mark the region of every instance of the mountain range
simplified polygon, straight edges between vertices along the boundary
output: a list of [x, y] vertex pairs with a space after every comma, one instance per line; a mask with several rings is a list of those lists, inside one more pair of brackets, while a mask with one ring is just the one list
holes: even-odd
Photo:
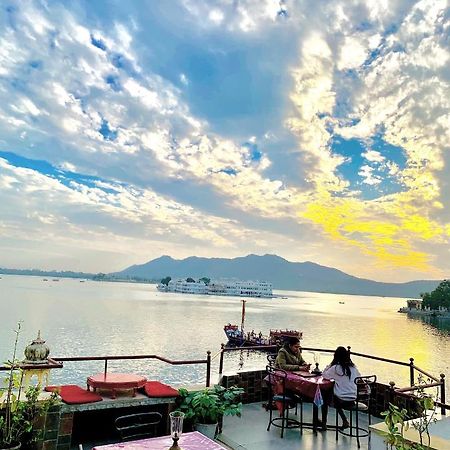
[[267, 254], [262, 256], [251, 254], [246, 256], [229, 259], [223, 258], [206, 258], [193, 256], [180, 260], [176, 260], [169, 256], [163, 256], [140, 265], [134, 265], [112, 275], [122, 278], [158, 279], [168, 276], [175, 278], [191, 277], [195, 278], [206, 277], [213, 279], [226, 278], [234, 278], [244, 280], [264, 280], [272, 283], [274, 289], [297, 290], [315, 292], [398, 297], [420, 297], [420, 293], [433, 291], [441, 280], [420, 280], [401, 283], [385, 283], [356, 277], [345, 273], [337, 269], [324, 266], [311, 262], [291, 262], [279, 256]]

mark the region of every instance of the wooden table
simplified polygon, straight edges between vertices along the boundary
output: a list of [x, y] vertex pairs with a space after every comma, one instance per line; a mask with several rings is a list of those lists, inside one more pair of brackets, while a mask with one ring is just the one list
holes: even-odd
[[111, 398], [116, 398], [116, 390], [132, 390], [134, 398], [136, 395], [136, 390], [144, 386], [147, 380], [145, 377], [139, 375], [126, 373], [102, 373], [91, 376], [87, 378], [87, 389], [93, 388], [94, 392], [98, 389], [112, 390]]
[[[159, 437], [125, 442], [94, 447], [94, 450], [142, 450], [146, 449], [151, 450], [166, 450], [170, 448], [173, 442], [171, 436], [163, 436]], [[196, 431], [182, 434], [178, 444], [184, 450], [227, 450], [223, 446], [200, 433]]]
[[320, 389], [322, 397], [324, 401], [331, 401], [334, 385], [334, 381], [327, 379], [320, 375], [314, 375], [310, 373], [300, 372], [287, 372], [286, 384], [286, 388], [295, 392], [307, 399], [313, 401], [318, 388]]
[[334, 386], [334, 381], [325, 378], [320, 375], [310, 376], [313, 374], [306, 374], [299, 372], [287, 372], [286, 388], [300, 395], [301, 397], [311, 401], [313, 409], [313, 419], [312, 426], [314, 431], [317, 431], [318, 423], [318, 409], [320, 405], [316, 404], [315, 399], [318, 388], [320, 391], [323, 403], [331, 403]]

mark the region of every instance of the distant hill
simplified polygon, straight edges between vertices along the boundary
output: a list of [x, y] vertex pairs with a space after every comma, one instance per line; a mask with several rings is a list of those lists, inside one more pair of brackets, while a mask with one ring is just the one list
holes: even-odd
[[181, 260], [174, 259], [169, 256], [163, 256], [141, 265], [134, 265], [112, 275], [120, 277], [136, 277], [150, 279], [160, 279], [166, 276], [174, 278], [190, 276], [196, 278], [205, 276], [211, 278], [231, 278], [270, 281], [276, 289], [297, 290], [317, 292], [418, 298], [421, 292], [430, 292], [438, 285], [441, 280], [422, 280], [403, 283], [386, 283], [354, 277], [339, 270], [310, 262], [290, 262], [276, 255], [266, 255], [260, 256], [251, 254], [247, 256], [230, 259], [222, 258], [213, 258], [191, 257]]

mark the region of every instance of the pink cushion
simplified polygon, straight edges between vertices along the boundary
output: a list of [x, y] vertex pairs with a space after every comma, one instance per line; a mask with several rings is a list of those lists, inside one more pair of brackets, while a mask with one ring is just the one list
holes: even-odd
[[147, 381], [144, 387], [145, 394], [149, 397], [175, 397], [179, 395], [179, 391], [175, 389], [168, 385], [161, 383], [157, 381]]
[[64, 385], [60, 386], [49, 386], [45, 387], [45, 391], [52, 392], [57, 391], [61, 397], [62, 401], [68, 404], [80, 404], [97, 402], [102, 400], [102, 397], [96, 393], [88, 391], [76, 385]]

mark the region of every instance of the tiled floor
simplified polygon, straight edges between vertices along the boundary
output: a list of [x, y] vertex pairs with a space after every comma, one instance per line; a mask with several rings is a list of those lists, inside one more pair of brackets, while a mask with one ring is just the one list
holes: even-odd
[[[301, 450], [358, 450], [356, 438], [340, 435], [336, 442], [334, 429], [314, 433], [312, 429], [304, 429], [302, 436], [298, 429], [285, 430], [284, 438], [280, 438], [280, 429], [271, 426], [270, 431], [266, 431], [269, 417], [269, 413], [265, 411], [260, 402], [244, 405], [242, 417], [225, 417], [223, 431], [217, 438], [232, 449], [237, 450]], [[312, 411], [311, 404], [304, 404], [304, 420], [311, 420]], [[335, 410], [330, 408], [328, 420], [328, 425], [335, 425]], [[360, 426], [367, 428], [367, 418], [366, 414], [360, 414]], [[368, 438], [361, 438], [361, 450], [368, 450]], [[380, 419], [372, 418], [372, 423], [380, 422]]]

